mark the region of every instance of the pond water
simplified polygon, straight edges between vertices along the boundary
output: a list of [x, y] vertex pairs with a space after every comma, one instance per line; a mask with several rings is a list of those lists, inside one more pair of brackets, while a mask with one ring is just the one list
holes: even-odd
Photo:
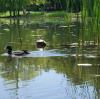
[[[94, 37], [91, 32], [91, 34], [84, 34], [84, 32], [88, 33], [89, 32], [87, 28], [82, 30], [81, 26], [81, 22], [76, 22], [76, 21], [69, 24], [62, 18], [56, 18], [48, 19], [36, 18], [30, 19], [32, 18], [24, 18], [19, 20], [3, 19], [0, 20], [0, 75], [0, 99], [100, 99], [100, 51], [99, 46], [97, 46], [90, 44], [90, 43], [95, 41], [96, 37], [97, 36]], [[4, 49], [6, 45], [11, 45], [13, 48], [13, 50], [21, 50], [26, 49], [30, 51], [31, 53], [30, 55], [22, 57], [10, 57], [6, 54]], [[40, 37], [46, 41], [47, 45], [44, 51], [40, 51], [37, 49], [35, 44], [36, 40], [40, 38]], [[85, 36], [86, 36], [86, 40], [83, 41], [86, 43], [90, 42], [89, 43], [87, 47], [82, 46], [83, 44], [84, 43], [80, 44]], [[83, 32], [84, 36], [81, 36]]]

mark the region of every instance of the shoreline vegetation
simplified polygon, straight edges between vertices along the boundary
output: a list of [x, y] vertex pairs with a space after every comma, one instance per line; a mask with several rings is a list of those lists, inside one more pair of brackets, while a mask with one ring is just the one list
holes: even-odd
[[44, 12], [38, 11], [33, 11], [27, 12], [25, 15], [21, 10], [20, 15], [12, 16], [10, 16], [9, 12], [1, 13], [0, 14], [0, 18], [6, 18], [11, 19], [24, 18], [32, 18], [36, 17], [39, 18], [37, 17], [41, 18], [39, 17], [44, 18], [62, 18], [67, 22], [71, 22], [76, 20], [81, 22], [82, 21], [81, 17], [82, 19], [81, 14], [80, 12], [76, 13], [70, 13], [72, 12], [69, 13], [65, 11], [50, 11], [46, 12], [42, 11]]
[[84, 20], [87, 21], [87, 18], [90, 18], [98, 22], [96, 23], [99, 24], [100, 22], [100, 12], [99, 14], [100, 5], [99, 7], [100, 3], [99, 0], [93, 1], [95, 0], [91, 0], [91, 3], [90, 0], [66, 0], [68, 1], [64, 0], [20, 0], [22, 1], [17, 0], [11, 1], [11, 0], [7, 2], [5, 1], [7, 0], [1, 0], [0, 5], [0, 18], [16, 18], [25, 17], [32, 16], [30, 17], [37, 16], [35, 17], [39, 16], [52, 17], [60, 17], [73, 18], [74, 16], [78, 18], [81, 18], [84, 22]]
[[[2, 13], [0, 13], [0, 18], [7, 18], [14, 19], [15, 22], [15, 19], [26, 18], [27, 21], [27, 17], [31, 22], [31, 17], [32, 19], [39, 18], [43, 18], [44, 20], [52, 18], [56, 18], [58, 23], [59, 23], [59, 17], [60, 19], [64, 19], [63, 21], [66, 23], [67, 27], [68, 35], [71, 35], [72, 31], [73, 25], [76, 25], [77, 28], [76, 28], [78, 36], [77, 38], [76, 36], [77, 42], [82, 42], [82, 45], [84, 41], [95, 41], [95, 44], [90, 42], [86, 43], [90, 45], [90, 46], [93, 45], [93, 47], [96, 43], [96, 45], [100, 45], [100, 15], [99, 11], [100, 7], [100, 0], [67, 0], [67, 3], [66, 0], [36, 0], [36, 2], [29, 2], [29, 0], [15, 0], [16, 2], [16, 3], [14, 1], [10, 0], [12, 2], [6, 2], [6, 0], [2, 0], [1, 4], [0, 4], [1, 9], [0, 10]], [[17, 23], [21, 23], [19, 21], [19, 19]], [[76, 31], [74, 31], [73, 36], [75, 32]], [[21, 2], [18, 2], [16, 1], [20, 1]], [[52, 21], [55, 22], [55, 20]], [[40, 1], [42, 2], [37, 2]], [[5, 5], [2, 5], [3, 4]]]
[[[10, 16], [9, 12], [6, 12], [0, 13], [0, 18], [11, 18], [24, 17], [36, 17], [40, 16], [51, 17], [64, 17], [69, 15], [74, 16], [72, 15], [76, 15], [76, 13], [68, 13], [65, 11], [53, 11], [49, 12], [51, 11], [47, 12], [35, 11], [26, 12], [28, 13], [24, 14], [23, 13], [21, 10], [20, 15], [12, 16]], [[78, 14], [79, 14], [79, 13], [78, 12]]]
[[92, 22], [95, 22], [95, 24], [100, 25], [100, 20], [98, 15], [98, 17], [94, 16], [89, 16], [85, 15], [85, 12], [76, 12], [78, 13], [63, 11], [46, 11], [48, 12], [44, 11], [28, 11], [25, 13], [24, 14], [22, 10], [21, 12], [20, 10], [19, 15], [13, 16], [11, 16], [9, 12], [3, 12], [1, 13], [0, 11], [0, 18], [13, 18], [11, 19], [15, 18], [13, 19], [20, 18], [34, 17], [32, 18], [36, 17], [40, 17], [51, 18], [56, 17], [54, 18], [59, 17], [64, 18], [67, 23], [68, 21], [71, 22], [74, 20], [76, 20], [84, 23], [83, 24], [85, 23], [83, 22], [87, 23], [88, 21], [88, 20]]

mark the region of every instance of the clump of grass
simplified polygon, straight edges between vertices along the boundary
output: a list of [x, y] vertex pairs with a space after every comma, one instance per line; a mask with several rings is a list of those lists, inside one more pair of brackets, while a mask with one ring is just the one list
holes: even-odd
[[49, 12], [45, 13], [45, 16], [48, 17], [62, 17], [66, 16], [67, 12], [66, 14], [66, 11], [51, 11], [53, 12]]
[[9, 12], [1, 12], [0, 15], [0, 17], [5, 17], [10, 15]]
[[44, 12], [30, 12], [30, 16], [35, 17], [44, 15]]

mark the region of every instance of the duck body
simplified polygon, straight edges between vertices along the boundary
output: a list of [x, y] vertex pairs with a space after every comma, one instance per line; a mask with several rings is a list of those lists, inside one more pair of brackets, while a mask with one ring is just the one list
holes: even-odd
[[40, 39], [36, 41], [36, 44], [37, 48], [45, 48], [46, 46], [46, 42], [44, 40]]
[[24, 51], [15, 51], [11, 53], [14, 55], [19, 56], [23, 56], [28, 54], [30, 53], [26, 50], [22, 50]]

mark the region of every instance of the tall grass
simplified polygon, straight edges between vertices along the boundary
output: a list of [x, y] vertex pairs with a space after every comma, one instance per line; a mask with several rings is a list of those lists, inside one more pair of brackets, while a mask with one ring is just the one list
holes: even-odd
[[[81, 21], [81, 26], [79, 28], [79, 38], [80, 42], [90, 41], [94, 41], [96, 45], [100, 45], [100, 0], [67, 0], [66, 12], [67, 13], [69, 14], [66, 14], [66, 21], [67, 23], [69, 19], [71, 24], [73, 20], [73, 18], [76, 18], [75, 22], [76, 21], [82, 20]], [[79, 5], [76, 3], [80, 1], [80, 8], [81, 8], [80, 11], [72, 12], [74, 11], [70, 8], [71, 9], [70, 12], [70, 14], [67, 10], [68, 8], [69, 10], [69, 4], [72, 8], [73, 4], [75, 6], [79, 6]], [[71, 31], [69, 28], [69, 32]], [[72, 14], [73, 13], [75, 14]]]
[[84, 27], [87, 28], [88, 32], [88, 33], [91, 37], [91, 38], [95, 37], [93, 38], [96, 39], [97, 45], [100, 41], [98, 41], [100, 38], [100, 28], [99, 30], [100, 24], [100, 11], [99, 13], [100, 7], [100, 0], [82, 0], [83, 4], [83, 9], [81, 14], [82, 16], [82, 20], [84, 24]]
[[[82, 8], [81, 14], [83, 30], [84, 29], [86, 30], [84, 31], [83, 31], [83, 35], [85, 40], [89, 40], [94, 41], [96, 45], [99, 45], [100, 39], [100, 27], [99, 29], [100, 25], [100, 11], [99, 13], [100, 5], [100, 0], [82, 0], [82, 5], [83, 3]], [[88, 35], [88, 39], [87, 37]]]

